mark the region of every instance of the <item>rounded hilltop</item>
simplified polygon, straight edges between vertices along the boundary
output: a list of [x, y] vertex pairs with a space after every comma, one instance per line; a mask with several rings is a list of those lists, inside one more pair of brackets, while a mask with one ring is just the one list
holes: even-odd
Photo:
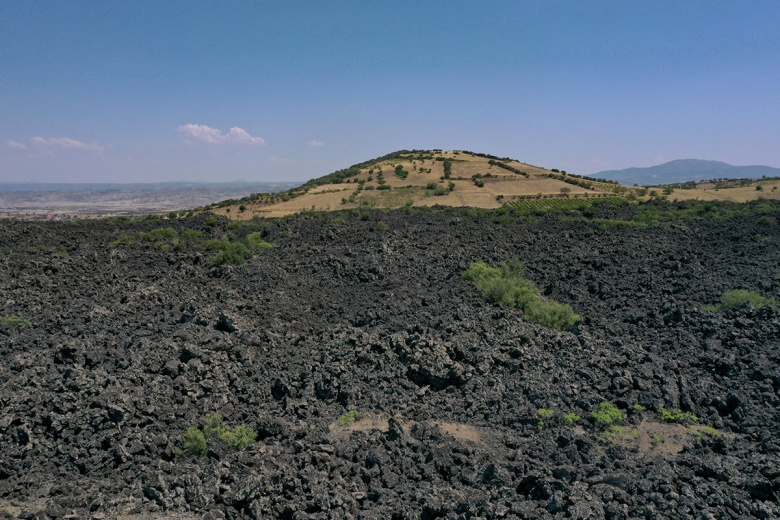
[[773, 178], [725, 180], [719, 179], [654, 186], [627, 186], [610, 179], [578, 175], [554, 168], [548, 169], [505, 157], [462, 150], [401, 150], [342, 169], [282, 192], [253, 194], [238, 200], [226, 200], [202, 208], [235, 220], [246, 220], [256, 217], [280, 217], [307, 211], [331, 211], [360, 208], [393, 209], [408, 206], [440, 206], [494, 209], [506, 206], [518, 206], [558, 208], [583, 207], [597, 200], [641, 201], [659, 198], [673, 200], [691, 200], [745, 202], [762, 198], [780, 198], [780, 179]]
[[508, 158], [467, 151], [428, 150], [404, 150], [391, 153], [309, 181], [301, 186], [277, 194], [257, 194], [238, 200], [226, 201], [211, 205], [207, 209], [230, 218], [244, 220], [256, 217], [278, 217], [309, 210], [324, 211], [358, 208], [373, 208], [390, 209], [408, 206], [431, 206], [474, 207], [490, 209], [528, 199], [594, 199], [614, 197], [635, 197], [641, 195], [641, 189], [625, 187], [613, 182], [569, 174], [564, 171], [539, 167]]

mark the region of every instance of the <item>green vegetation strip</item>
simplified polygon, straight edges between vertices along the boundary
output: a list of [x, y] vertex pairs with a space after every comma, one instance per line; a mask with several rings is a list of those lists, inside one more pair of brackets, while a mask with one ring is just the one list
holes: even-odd
[[248, 234], [245, 239], [241, 241], [233, 242], [228, 239], [213, 240], [207, 243], [205, 247], [206, 251], [216, 251], [216, 253], [209, 261], [212, 266], [230, 265], [239, 265], [243, 263], [250, 257], [253, 252], [263, 249], [272, 248], [273, 245], [263, 240], [261, 231]]
[[520, 309], [525, 320], [534, 323], [547, 327], [565, 331], [570, 330], [581, 318], [572, 309], [569, 305], [543, 298], [537, 286], [532, 281], [525, 278], [523, 265], [517, 261], [513, 261], [498, 267], [491, 267], [484, 263], [478, 262], [472, 263], [468, 269], [463, 273], [463, 277], [473, 283], [482, 296], [488, 300], [503, 305]]
[[9, 315], [7, 316], [0, 317], [0, 326], [12, 327], [27, 328], [32, 327], [32, 322], [19, 317], [15, 315]]
[[251, 427], [241, 424], [231, 429], [225, 426], [223, 418], [220, 414], [212, 414], [202, 419], [200, 427], [194, 426], [187, 429], [182, 438], [183, 444], [183, 454], [199, 457], [203, 456], [208, 450], [209, 443], [222, 442], [237, 450], [243, 450], [255, 442], [257, 434]]
[[739, 289], [728, 291], [722, 295], [720, 304], [707, 307], [707, 310], [716, 311], [724, 311], [740, 307], [749, 302], [755, 309], [760, 309], [768, 306], [777, 308], [778, 304], [776, 300], [767, 298], [754, 291]]

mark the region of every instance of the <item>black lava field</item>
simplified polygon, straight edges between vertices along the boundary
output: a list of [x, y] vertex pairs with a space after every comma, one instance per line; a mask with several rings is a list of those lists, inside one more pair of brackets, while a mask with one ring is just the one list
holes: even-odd
[[[30, 518], [232, 518], [337, 519], [652, 518], [780, 518], [780, 312], [772, 307], [706, 310], [730, 289], [749, 289], [780, 300], [780, 214], [760, 222], [756, 216], [633, 227], [545, 217], [535, 224], [445, 210], [410, 214], [399, 212], [308, 214], [238, 226], [203, 215], [183, 220], [99, 221], [64, 223], [0, 222], [0, 516]], [[583, 320], [568, 333], [525, 322], [520, 311], [486, 302], [461, 274], [475, 260], [495, 265], [515, 259], [524, 262], [527, 274], [549, 298], [571, 305]], [[244, 424], [258, 433], [256, 442], [241, 450], [215, 438], [201, 457], [184, 453], [183, 434], [212, 414], [221, 414], [228, 429]], [[212, 266], [205, 242], [230, 234], [237, 240], [257, 232], [272, 245], [238, 266]], [[593, 415], [606, 402], [618, 407], [622, 421], [599, 425]], [[151, 240], [140, 234], [160, 228], [174, 229]]]

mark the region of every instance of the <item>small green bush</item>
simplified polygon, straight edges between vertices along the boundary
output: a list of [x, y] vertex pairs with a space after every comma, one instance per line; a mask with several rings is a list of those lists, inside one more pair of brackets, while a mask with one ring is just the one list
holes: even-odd
[[227, 430], [222, 434], [221, 438], [228, 443], [228, 445], [237, 450], [242, 450], [254, 443], [256, 439], [257, 435], [254, 429], [244, 424], [240, 424], [231, 430]]
[[181, 233], [185, 240], [192, 242], [198, 242], [202, 240], [204, 236], [203, 232], [199, 230], [185, 230]]
[[386, 231], [390, 228], [389, 227], [385, 222], [381, 221], [378, 221], [376, 225], [376, 229], [380, 231]]
[[188, 455], [200, 457], [207, 452], [209, 442], [224, 442], [233, 449], [242, 450], [254, 443], [257, 436], [255, 430], [245, 424], [241, 424], [231, 429], [225, 426], [223, 417], [218, 412], [204, 417], [201, 421], [202, 429], [195, 426], [189, 427], [183, 435], [183, 452]]
[[155, 242], [168, 239], [172, 239], [177, 237], [177, 233], [174, 229], [170, 228], [160, 228], [152, 230], [146, 233], [141, 234], [142, 241]]
[[244, 243], [248, 249], [252, 250], [273, 248], [274, 246], [270, 243], [263, 240], [261, 232], [253, 232], [248, 235], [244, 241]]
[[621, 411], [613, 404], [607, 401], [600, 403], [598, 411], [593, 412], [590, 414], [597, 427], [601, 429], [607, 429], [615, 425], [623, 423], [624, 417]]
[[658, 409], [658, 413], [661, 420], [665, 422], [670, 422], [688, 425], [695, 424], [699, 418], [690, 412], [684, 412], [677, 408], [671, 410], [667, 410], [662, 407]]
[[715, 428], [708, 426], [701, 426], [699, 429], [700, 432], [707, 435], [712, 437], [716, 437], [719, 436], [719, 432]]
[[209, 251], [214, 250], [219, 252], [208, 261], [212, 266], [233, 265], [240, 265], [244, 263], [249, 255], [249, 251], [243, 243], [232, 243], [226, 240], [216, 240], [208, 242], [205, 250]]
[[23, 328], [32, 328], [32, 322], [19, 317], [15, 315], [9, 315], [7, 316], [0, 317], [0, 326], [14, 327]]
[[354, 423], [361, 418], [360, 413], [356, 410], [351, 410], [346, 413], [340, 416], [337, 420], [337, 424], [341, 426], [348, 426]]
[[582, 419], [581, 418], [578, 414], [574, 413], [567, 413], [563, 415], [563, 418], [566, 423], [571, 425], [576, 423], [580, 421]]
[[224, 420], [221, 414], [215, 413], [203, 418], [202, 422], [204, 434], [207, 440], [217, 439], [221, 439], [227, 431], [227, 427], [224, 424]]
[[741, 289], [727, 291], [721, 298], [721, 303], [717, 305], [708, 307], [708, 310], [716, 310], [723, 311], [740, 307], [746, 303], [751, 303], [754, 308], [759, 309], [766, 306], [777, 307], [777, 301], [772, 299], [765, 298], [760, 294], [753, 291]]
[[115, 240], [108, 245], [112, 248], [115, 248], [121, 245], [131, 245], [135, 243], [136, 239], [134, 235], [126, 234], [122, 235]]
[[201, 431], [197, 426], [192, 426], [186, 430], [183, 436], [184, 453], [191, 456], [201, 457], [207, 452], [208, 448], [206, 438], [203, 431]]
[[463, 273], [463, 277], [473, 283], [482, 296], [490, 301], [503, 305], [520, 309], [527, 321], [560, 330], [570, 330], [580, 318], [569, 305], [562, 304], [553, 300], [544, 299], [536, 285], [524, 277], [524, 267], [520, 262], [512, 261], [497, 268], [491, 267], [486, 264], [479, 262], [472, 263], [468, 269]]
[[553, 416], [555, 412], [550, 409], [540, 408], [536, 411], [540, 416], [546, 419], [548, 419]]

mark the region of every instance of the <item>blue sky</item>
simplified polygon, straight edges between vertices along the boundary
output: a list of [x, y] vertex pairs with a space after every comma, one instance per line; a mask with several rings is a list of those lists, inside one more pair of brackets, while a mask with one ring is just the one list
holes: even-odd
[[399, 149], [464, 149], [507, 156], [537, 165], [586, 174], [608, 169], [651, 165], [679, 158], [714, 159], [736, 164], [780, 164], [780, 1], [472, 1], [265, 1], [247, 2], [159, 1], [0, 1], [0, 182], [133, 182], [195, 180], [303, 181]]

